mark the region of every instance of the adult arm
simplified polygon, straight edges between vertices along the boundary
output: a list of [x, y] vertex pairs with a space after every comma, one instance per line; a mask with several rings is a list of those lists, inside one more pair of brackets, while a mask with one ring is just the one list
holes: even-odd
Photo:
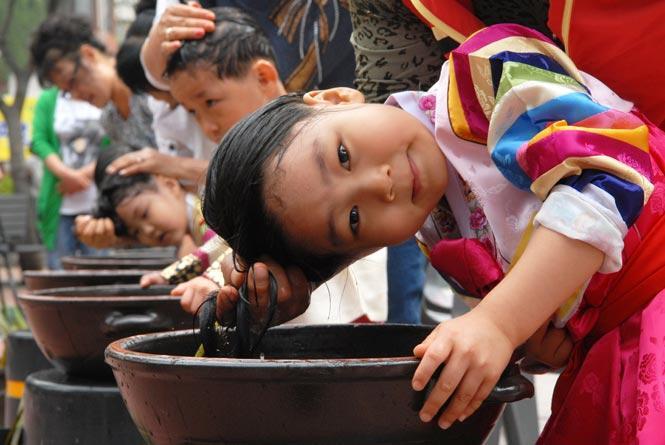
[[205, 179], [205, 173], [208, 165], [208, 161], [199, 159], [174, 156], [162, 153], [152, 148], [144, 148], [136, 152], [128, 153], [114, 160], [107, 168], [107, 174], [132, 175], [142, 173], [158, 174], [177, 179], [189, 181], [197, 183], [203, 183]]
[[141, 62], [147, 77], [151, 84], [157, 88], [168, 91], [168, 83], [164, 81], [163, 76], [169, 57], [181, 46], [181, 40], [201, 39], [207, 32], [213, 31], [215, 27], [215, 17], [214, 13], [201, 7], [196, 1], [185, 5], [174, 4], [166, 8], [161, 16], [154, 22], [147, 39], [144, 43], [141, 52]]

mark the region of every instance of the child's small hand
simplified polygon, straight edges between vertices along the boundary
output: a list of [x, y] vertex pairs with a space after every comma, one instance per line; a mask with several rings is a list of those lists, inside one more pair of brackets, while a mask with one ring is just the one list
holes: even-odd
[[538, 371], [542, 372], [545, 365], [551, 369], [557, 369], [566, 365], [574, 345], [573, 341], [566, 328], [556, 328], [548, 321], [531, 336], [525, 344], [525, 348], [526, 356], [520, 365], [524, 371], [536, 373]]
[[201, 304], [206, 300], [211, 292], [219, 289], [219, 285], [204, 277], [200, 276], [179, 285], [171, 291], [171, 295], [181, 297], [180, 304], [185, 311], [192, 314], [196, 313]]
[[[310, 286], [304, 274], [299, 268], [293, 267], [286, 268], [265, 257], [262, 262], [255, 263], [248, 275], [248, 291], [256, 319], [262, 319], [268, 308], [269, 296], [269, 270], [276, 279], [278, 289], [277, 302], [277, 310], [272, 324], [279, 324], [290, 320], [303, 313], [309, 305], [310, 299]], [[229, 261], [226, 257], [222, 263], [225, 279], [231, 286], [225, 286], [220, 293], [217, 303], [217, 313], [218, 319], [222, 319], [223, 314], [234, 308], [237, 300], [237, 290], [244, 283], [245, 274], [229, 267]]]
[[434, 373], [441, 364], [445, 363], [445, 367], [420, 412], [420, 419], [427, 423], [434, 417], [442, 405], [453, 395], [451, 403], [440, 417], [438, 423], [440, 427], [446, 429], [456, 420], [462, 421], [471, 415], [489, 395], [509, 361], [515, 347], [503, 331], [486, 315], [482, 311], [473, 310], [468, 313], [455, 319], [441, 323], [425, 340], [414, 349], [414, 355], [422, 359], [413, 377], [412, 386], [417, 391], [423, 390]]
[[78, 238], [85, 244], [95, 248], [106, 248], [119, 245], [121, 241], [115, 234], [114, 224], [110, 218], [94, 218], [90, 215], [78, 215], [75, 220], [75, 232]]
[[162, 276], [160, 272], [152, 272], [145, 274], [141, 277], [140, 282], [140, 288], [147, 288], [153, 285], [168, 284], [168, 281], [164, 278]]

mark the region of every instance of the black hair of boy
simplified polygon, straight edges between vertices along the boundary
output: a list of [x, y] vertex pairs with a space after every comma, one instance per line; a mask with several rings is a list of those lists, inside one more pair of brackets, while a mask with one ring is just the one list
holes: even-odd
[[157, 6], [157, 1], [155, 0], [140, 0], [135, 4], [134, 9], [134, 11], [136, 16], [140, 15], [143, 12], [147, 10], [151, 10], [155, 11]]
[[116, 209], [125, 199], [133, 197], [147, 190], [157, 190], [157, 186], [153, 176], [145, 173], [130, 175], [110, 174], [106, 172], [107, 167], [116, 159], [135, 150], [124, 146], [113, 146], [101, 152], [97, 160], [94, 173], [94, 180], [98, 190], [97, 208], [94, 216], [98, 218], [108, 217], [114, 222], [116, 236], [124, 236], [128, 234], [127, 229], [121, 221], [117, 214]]
[[128, 86], [133, 93], [138, 94], [145, 93], [155, 89], [150, 83], [147, 78], [140, 59], [141, 48], [150, 30], [156, 12], [150, 8], [139, 13], [136, 18], [128, 28], [125, 39], [120, 47], [116, 57], [116, 71], [124, 84]]
[[35, 68], [39, 82], [43, 86], [50, 86], [49, 76], [56, 64], [63, 59], [69, 59], [73, 61], [79, 56], [79, 49], [84, 44], [88, 44], [102, 52], [106, 52], [106, 48], [97, 38], [94, 34], [90, 22], [85, 18], [73, 16], [53, 15], [42, 22], [33, 35], [30, 47], [31, 62]]
[[207, 64], [215, 68], [220, 79], [229, 78], [239, 78], [245, 75], [253, 62], [258, 59], [266, 59], [276, 64], [276, 58], [269, 39], [255, 20], [249, 15], [238, 8], [226, 7], [210, 8], [215, 14], [216, 28], [201, 39], [184, 41], [181, 47], [170, 57], [165, 70], [165, 76], [169, 77], [197, 64]]

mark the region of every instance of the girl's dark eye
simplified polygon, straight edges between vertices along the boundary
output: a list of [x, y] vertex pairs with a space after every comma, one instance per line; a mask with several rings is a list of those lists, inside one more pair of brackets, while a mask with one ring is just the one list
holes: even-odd
[[217, 102], [217, 100], [211, 99], [207, 99], [206, 102], [206, 106], [210, 108], [210, 107], [214, 106]]
[[360, 218], [359, 211], [357, 206], [353, 206], [353, 207], [350, 212], [349, 217], [349, 222], [352, 233], [355, 235], [358, 233], [358, 230], [360, 222]]
[[343, 168], [350, 170], [350, 157], [348, 151], [343, 145], [339, 145], [338, 150], [338, 157], [339, 161]]

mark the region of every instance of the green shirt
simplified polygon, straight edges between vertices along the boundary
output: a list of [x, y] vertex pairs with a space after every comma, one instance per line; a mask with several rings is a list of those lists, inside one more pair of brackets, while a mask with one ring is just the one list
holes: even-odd
[[[42, 92], [35, 107], [33, 122], [33, 129], [31, 151], [44, 161], [51, 154], [60, 155], [60, 144], [54, 129], [54, 117], [56, 104], [59, 92], [57, 88], [51, 88]], [[59, 180], [48, 168], [44, 168], [42, 180], [37, 201], [37, 226], [47, 250], [51, 251], [55, 249], [57, 231], [59, 220], [59, 214], [62, 196], [58, 189]]]

